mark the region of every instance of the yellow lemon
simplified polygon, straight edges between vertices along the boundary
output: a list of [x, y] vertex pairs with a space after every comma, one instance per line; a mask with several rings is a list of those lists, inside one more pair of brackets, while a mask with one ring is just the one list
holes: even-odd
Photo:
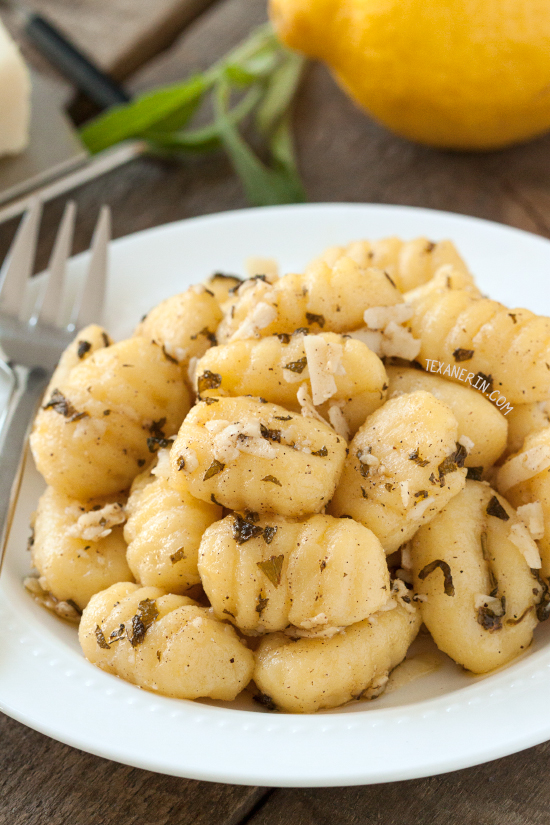
[[498, 148], [527, 139], [550, 129], [550, 0], [270, 0], [271, 18], [280, 37], [288, 46], [327, 63], [340, 84], [358, 104], [393, 131], [412, 140], [440, 147], [475, 150]]

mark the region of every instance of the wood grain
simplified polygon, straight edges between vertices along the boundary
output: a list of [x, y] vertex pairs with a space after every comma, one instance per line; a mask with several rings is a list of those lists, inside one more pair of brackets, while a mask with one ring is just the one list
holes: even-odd
[[[101, 758], [92, 756], [54, 741], [4, 716], [0, 716], [0, 825], [181, 825], [238, 825], [265, 793], [263, 789], [210, 783], [165, 776], [120, 765]], [[182, 747], [192, 747], [182, 731]]]
[[[259, 811], [249, 819], [248, 825], [417, 825], [546, 825], [550, 803], [550, 787], [547, 779], [550, 766], [550, 742], [530, 750], [480, 766], [440, 776], [417, 780], [360, 787], [292, 790], [279, 790], [269, 796]], [[415, 747], [410, 742], [402, 747]]]

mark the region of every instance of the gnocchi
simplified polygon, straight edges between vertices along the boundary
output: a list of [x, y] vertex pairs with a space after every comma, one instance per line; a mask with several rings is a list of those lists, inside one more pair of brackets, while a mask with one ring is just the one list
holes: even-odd
[[321, 415], [328, 419], [331, 405], [336, 405], [341, 410], [350, 431], [354, 433], [370, 413], [383, 404], [387, 388], [387, 375], [383, 363], [362, 341], [332, 333], [323, 333], [307, 336], [299, 332], [292, 335], [269, 336], [260, 340], [242, 340], [211, 348], [196, 364], [195, 389], [205, 375], [219, 375], [221, 380], [218, 386], [204, 389], [200, 396], [259, 396], [295, 412], [300, 412], [301, 406], [298, 397], [299, 387], [305, 385]]
[[372, 532], [356, 522], [323, 515], [315, 515], [300, 521], [293, 521], [280, 517], [259, 519], [234, 513], [209, 527], [204, 534], [199, 551], [199, 570], [203, 586], [217, 618], [229, 620], [246, 634], [282, 630], [292, 625], [304, 634], [328, 634], [365, 618], [382, 607], [389, 597], [389, 574], [382, 546]]
[[79, 639], [86, 658], [102, 669], [150, 691], [181, 699], [211, 698], [230, 701], [250, 682], [254, 665], [253, 653], [241, 642], [232, 627], [211, 617], [210, 612], [187, 597], [165, 593], [162, 589], [120, 582], [94, 596], [84, 611], [79, 630]]
[[508, 502], [483, 483], [468, 481], [464, 490], [451, 500], [445, 509], [428, 524], [421, 527], [412, 540], [410, 552], [415, 590], [425, 599], [421, 603], [422, 618], [439, 648], [465, 668], [476, 673], [485, 673], [510, 661], [529, 646], [537, 620], [537, 609], [546, 588], [530, 568], [541, 567], [536, 545]]
[[153, 458], [155, 453], [177, 429], [189, 408], [189, 393], [184, 384], [180, 367], [167, 358], [159, 346], [144, 338], [136, 337], [97, 351], [70, 371], [66, 380], [54, 390], [38, 413], [30, 439], [31, 448], [38, 469], [50, 485], [80, 500], [117, 493], [128, 488], [140, 469]]
[[414, 535], [420, 526], [433, 518], [464, 486], [467, 471], [464, 467], [467, 450], [457, 442], [458, 430], [457, 422], [449, 407], [430, 393], [420, 390], [391, 399], [368, 418], [352, 440], [342, 475], [329, 509], [330, 513], [337, 516], [348, 515], [371, 529], [380, 540], [387, 554], [394, 552]]
[[185, 419], [171, 450], [171, 484], [178, 492], [187, 487], [192, 495], [204, 501], [213, 502], [231, 509], [278, 513], [285, 516], [297, 516], [320, 511], [332, 497], [345, 459], [346, 443], [328, 424], [288, 412], [285, 408], [254, 398], [211, 398], [197, 403]]
[[169, 486], [169, 458], [167, 449], [158, 452], [158, 463], [155, 467], [140, 474], [133, 482], [126, 507], [127, 519], [124, 529], [124, 535], [128, 544], [127, 555], [128, 564], [137, 582], [143, 585], [160, 587], [171, 593], [182, 594], [200, 581], [197, 565], [199, 547], [204, 530], [222, 516], [222, 508], [214, 504], [205, 502], [193, 497], [181, 483], [178, 493]]

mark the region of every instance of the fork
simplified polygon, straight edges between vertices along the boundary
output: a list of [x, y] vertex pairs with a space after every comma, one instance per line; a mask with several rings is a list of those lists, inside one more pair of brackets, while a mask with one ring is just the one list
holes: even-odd
[[34, 200], [21, 220], [17, 233], [0, 271], [0, 369], [8, 378], [11, 384], [8, 405], [0, 423], [0, 571], [9, 534], [21, 478], [26, 444], [31, 422], [61, 354], [74, 336], [75, 331], [101, 318], [107, 272], [110, 231], [110, 212], [108, 206], [102, 206], [93, 234], [90, 260], [82, 286], [67, 316], [63, 319], [64, 297], [67, 293], [66, 266], [71, 250], [76, 214], [75, 204], [68, 201], [58, 230], [48, 267], [43, 279], [42, 289], [33, 301], [29, 286], [33, 268], [42, 208], [40, 200]]

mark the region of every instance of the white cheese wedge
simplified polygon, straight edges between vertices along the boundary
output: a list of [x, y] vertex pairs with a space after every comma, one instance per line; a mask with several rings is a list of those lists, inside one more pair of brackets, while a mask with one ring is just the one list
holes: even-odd
[[30, 78], [29, 73], [17, 46], [2, 23], [0, 21], [0, 156], [8, 154], [15, 154], [21, 151], [27, 146], [29, 135], [30, 109]]

